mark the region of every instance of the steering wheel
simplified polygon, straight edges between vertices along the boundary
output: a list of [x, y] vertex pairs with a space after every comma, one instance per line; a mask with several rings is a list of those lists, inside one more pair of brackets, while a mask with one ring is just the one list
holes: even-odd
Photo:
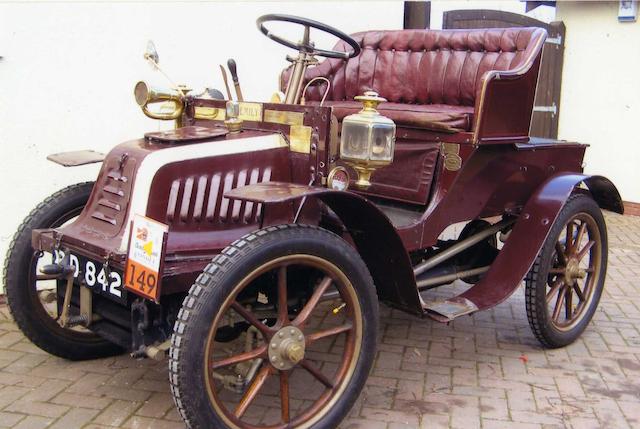
[[[319, 22], [309, 19], [295, 16], [280, 14], [268, 14], [257, 19], [256, 23], [260, 31], [270, 39], [290, 48], [305, 52], [311, 55], [315, 55], [323, 57], [343, 59], [348, 59], [357, 56], [361, 51], [360, 45], [350, 36], [335, 28]], [[314, 46], [309, 39], [309, 28], [314, 28], [332, 35], [347, 43], [353, 49], [347, 52], [319, 49]], [[273, 21], [288, 22], [301, 25], [305, 27], [303, 41], [296, 43], [272, 33], [266, 28], [264, 24]]]

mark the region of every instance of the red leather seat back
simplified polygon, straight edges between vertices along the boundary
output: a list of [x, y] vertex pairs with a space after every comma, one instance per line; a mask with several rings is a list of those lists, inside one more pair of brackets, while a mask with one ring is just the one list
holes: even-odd
[[[367, 90], [374, 90], [390, 102], [410, 104], [439, 104], [463, 106], [474, 106], [479, 92], [481, 79], [484, 73], [490, 70], [504, 71], [514, 69], [521, 65], [535, 47], [533, 42], [544, 35], [538, 28], [518, 28], [463, 30], [418, 30], [372, 31], [357, 33], [352, 36], [362, 45], [362, 54], [349, 60], [327, 59], [317, 66], [307, 70], [305, 82], [317, 76], [324, 76], [332, 82], [327, 99], [335, 101], [350, 100]], [[327, 84], [321, 83], [309, 88], [305, 98], [310, 101], [320, 100]], [[340, 41], [336, 46], [336, 50], [346, 50], [346, 44]]]

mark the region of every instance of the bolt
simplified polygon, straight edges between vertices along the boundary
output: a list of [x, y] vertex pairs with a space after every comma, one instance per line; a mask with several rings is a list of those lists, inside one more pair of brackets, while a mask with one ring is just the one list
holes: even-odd
[[272, 343], [271, 344], [271, 348], [274, 348], [274, 350], [277, 346], [278, 345], [274, 342]]
[[277, 361], [277, 356], [272, 356], [271, 359], [274, 363], [275, 362]]
[[303, 335], [299, 335], [298, 337], [298, 341], [303, 341], [304, 338]]
[[291, 336], [295, 335], [295, 330], [293, 329], [290, 330], [290, 334]]
[[280, 368], [283, 368], [284, 367], [284, 363], [282, 361], [279, 365]]
[[280, 332], [279, 335], [279, 337], [284, 337], [284, 333], [282, 332]]

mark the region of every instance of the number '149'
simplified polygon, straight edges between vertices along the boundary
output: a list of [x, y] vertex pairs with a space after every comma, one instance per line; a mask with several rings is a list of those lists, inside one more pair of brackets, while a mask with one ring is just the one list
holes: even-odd
[[135, 264], [129, 264], [128, 277], [127, 284], [134, 286], [139, 290], [144, 293], [148, 295], [155, 289], [157, 282], [157, 278], [155, 273], [150, 272], [139, 266]]

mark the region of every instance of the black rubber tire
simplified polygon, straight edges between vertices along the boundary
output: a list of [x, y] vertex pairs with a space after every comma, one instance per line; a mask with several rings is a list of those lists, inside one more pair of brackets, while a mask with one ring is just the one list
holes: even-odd
[[83, 360], [111, 356], [122, 353], [123, 349], [92, 333], [64, 329], [47, 314], [41, 304], [34, 288], [29, 286], [29, 273], [31, 269], [34, 252], [31, 243], [32, 230], [58, 227], [79, 214], [87, 202], [93, 187], [94, 182], [85, 182], [66, 187], [50, 196], [33, 209], [20, 226], [14, 236], [5, 259], [4, 272], [4, 285], [10, 311], [18, 326], [27, 338], [40, 348], [54, 355], [71, 360]]
[[169, 369], [171, 389], [177, 407], [187, 426], [194, 429], [223, 428], [228, 427], [215, 412], [208, 397], [203, 365], [206, 341], [213, 318], [236, 284], [249, 272], [269, 261], [280, 256], [298, 253], [309, 254], [324, 258], [332, 263], [345, 273], [352, 283], [362, 308], [363, 320], [362, 346], [354, 374], [342, 397], [324, 417], [314, 425], [314, 429], [333, 429], [343, 420], [360, 394], [372, 366], [376, 350], [378, 323], [378, 304], [375, 286], [366, 266], [356, 251], [337, 235], [317, 227], [302, 225], [283, 225], [267, 228], [248, 234], [231, 244], [207, 266], [191, 288], [176, 321], [171, 343]]
[[[583, 332], [591, 320], [597, 308], [604, 286], [607, 267], [607, 256], [608, 252], [606, 223], [600, 208], [589, 194], [574, 194], [569, 198], [560, 212], [545, 242], [525, 280], [525, 303], [529, 324], [533, 333], [542, 345], [548, 348], [558, 348], [566, 346], [574, 342]], [[567, 331], [558, 330], [551, 321], [546, 301], [547, 285], [547, 280], [555, 251], [555, 244], [563, 229], [571, 217], [582, 212], [589, 214], [596, 222], [601, 235], [602, 245], [601, 263], [602, 269], [599, 276], [596, 280], [593, 298], [582, 319], [576, 326]]]

